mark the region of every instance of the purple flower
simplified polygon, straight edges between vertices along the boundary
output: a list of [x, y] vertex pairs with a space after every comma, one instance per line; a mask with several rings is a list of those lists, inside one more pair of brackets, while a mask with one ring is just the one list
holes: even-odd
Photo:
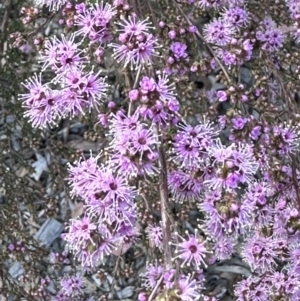
[[199, 297], [200, 291], [202, 287], [200, 285], [195, 279], [192, 280], [190, 276], [184, 276], [182, 275], [179, 279], [176, 286], [178, 288], [180, 300], [187, 301], [193, 301], [198, 299]]
[[232, 26], [237, 29], [242, 27], [246, 25], [249, 21], [249, 17], [248, 12], [244, 9], [240, 7], [236, 7], [232, 6], [234, 7], [230, 7], [223, 12], [222, 15], [224, 21]]
[[174, 84], [171, 84], [170, 85], [168, 76], [164, 73], [158, 75], [158, 80], [157, 84], [156, 89], [159, 94], [160, 98], [160, 100], [165, 101], [173, 100], [175, 96], [176, 95], [174, 90], [175, 88]]
[[82, 277], [73, 275], [75, 276], [66, 276], [62, 278], [60, 282], [61, 286], [62, 287], [61, 292], [63, 292], [65, 296], [71, 297], [75, 297], [84, 293], [83, 288], [83, 281]]
[[110, 167], [101, 167], [101, 176], [95, 178], [93, 182], [91, 183], [85, 199], [86, 204], [86, 215], [91, 218], [96, 219], [99, 225], [106, 225], [107, 223], [110, 225], [114, 225], [114, 231], [119, 231], [123, 227], [129, 226], [133, 227], [135, 223], [135, 211], [133, 203], [136, 193], [136, 192], [132, 187], [127, 184], [126, 174], [113, 174], [110, 169]]
[[136, 15], [130, 15], [127, 20], [125, 18], [121, 18], [121, 22], [117, 23], [121, 27], [119, 31], [121, 32], [119, 39], [122, 44], [117, 44], [113, 43], [108, 46], [113, 47], [114, 55], [118, 62], [123, 62], [126, 67], [129, 63], [132, 69], [134, 67], [139, 67], [143, 65], [147, 65], [152, 63], [152, 57], [156, 56], [155, 49], [157, 46], [157, 42], [153, 35], [149, 33], [150, 28], [151, 30], [150, 24], [147, 20], [141, 21], [137, 20]]
[[171, 40], [172, 40], [176, 38], [176, 32], [173, 30], [172, 30], [168, 32], [168, 35]]
[[97, 178], [102, 179], [102, 172], [99, 167], [97, 163], [98, 157], [90, 157], [89, 159], [82, 161], [82, 159], [74, 162], [74, 166], [69, 165], [69, 174], [68, 181], [69, 179], [69, 184], [72, 188], [71, 193], [72, 196], [76, 195], [80, 196], [84, 198], [87, 197], [90, 191], [90, 187]]
[[127, 19], [122, 16], [121, 19], [121, 23], [117, 23], [122, 27], [118, 30], [123, 33], [130, 35], [136, 36], [140, 36], [142, 34], [148, 34], [151, 29], [153, 29], [150, 22], [148, 22], [148, 18], [142, 21], [138, 20], [136, 15], [132, 13]]
[[157, 282], [163, 275], [165, 271], [165, 268], [160, 265], [154, 264], [156, 265], [150, 264], [146, 266], [146, 271], [141, 275], [143, 279], [143, 287], [147, 288], [148, 289], [152, 289], [156, 286]]
[[64, 291], [62, 290], [60, 290], [55, 296], [52, 300], [53, 301], [67, 301], [71, 298], [69, 296], [65, 295]]
[[224, 91], [217, 91], [217, 96], [219, 101], [222, 102], [226, 101], [227, 99], [227, 93]]
[[75, 42], [75, 35], [71, 35], [68, 39], [63, 34], [61, 41], [55, 36], [45, 42], [45, 52], [41, 55], [39, 60], [44, 63], [43, 70], [49, 67], [57, 73], [60, 74], [67, 70], [78, 67], [83, 61], [79, 55], [81, 51], [79, 49], [79, 44]]
[[29, 107], [33, 106], [33, 107], [38, 105], [41, 100], [45, 97], [46, 93], [48, 93], [50, 89], [48, 85], [46, 84], [42, 84], [41, 75], [40, 73], [39, 75], [35, 75], [27, 80], [26, 81], [26, 82], [21, 84], [28, 90], [28, 94], [22, 94], [18, 97], [25, 103], [24, 105]]
[[258, 140], [261, 134], [261, 126], [256, 126], [251, 130], [250, 135], [250, 137], [254, 140]]
[[109, 24], [113, 18], [116, 14], [115, 7], [101, 1], [101, 3], [97, 3], [88, 9], [80, 9], [77, 14], [75, 18], [75, 25], [79, 27], [79, 30], [75, 31], [75, 35], [83, 35], [84, 37], [88, 36], [90, 40], [104, 44], [111, 40], [110, 34], [108, 30]]
[[291, 15], [292, 19], [296, 19], [298, 17], [296, 16], [300, 14], [300, 9], [299, 2], [296, 0], [287, 0], [285, 1], [287, 5]]
[[164, 28], [166, 24], [165, 23], [164, 21], [160, 21], [158, 25], [159, 25], [160, 28]]
[[217, 259], [221, 261], [225, 260], [230, 259], [235, 250], [234, 251], [234, 246], [235, 244], [232, 239], [223, 236], [219, 238], [214, 242], [213, 253], [216, 258]]
[[261, 23], [262, 28], [257, 31], [256, 33], [256, 37], [262, 44], [262, 49], [266, 50], [267, 52], [271, 52], [278, 51], [283, 45], [284, 40], [284, 36], [282, 32], [277, 28], [276, 29], [275, 24], [271, 18], [265, 18]]
[[156, 88], [156, 84], [155, 79], [144, 76], [140, 82], [139, 84], [141, 89], [141, 92], [144, 94], [148, 94], [146, 93], [153, 92]]
[[170, 269], [172, 270], [168, 270], [164, 272], [163, 277], [163, 282], [165, 286], [167, 289], [171, 289], [173, 287], [174, 283], [174, 278], [176, 274], [176, 270], [174, 269]]
[[137, 101], [139, 98], [139, 90], [137, 89], [133, 89], [135, 90], [131, 90], [129, 93], [129, 99], [132, 101]]
[[272, 128], [273, 136], [271, 143], [273, 149], [273, 153], [277, 154], [282, 157], [284, 157], [288, 155], [293, 153], [298, 147], [298, 143], [299, 135], [297, 131], [297, 128], [289, 124], [285, 124], [285, 125], [280, 124], [279, 126], [277, 125]]
[[140, 84], [139, 90], [140, 94], [140, 101], [143, 105], [138, 108], [137, 111], [143, 118], [148, 119], [157, 124], [164, 126], [171, 122], [174, 118], [174, 110], [176, 113], [179, 109], [179, 103], [175, 97], [174, 89], [174, 85], [170, 84], [168, 78], [165, 73], [158, 75], [158, 81], [152, 78], [147, 77], [143, 77], [139, 84]]
[[231, 121], [233, 125], [233, 128], [239, 130], [243, 129], [245, 125], [248, 121], [248, 119], [246, 118], [241, 117], [243, 116], [239, 116], [237, 117], [232, 119]]
[[218, 122], [220, 126], [221, 129], [224, 129], [225, 128], [227, 123], [227, 119], [226, 115], [222, 115], [218, 117]]
[[188, 29], [188, 30], [190, 33], [194, 33], [198, 31], [197, 27], [193, 25], [190, 25]]
[[192, 168], [202, 160], [207, 157], [208, 148], [214, 144], [214, 138], [216, 137], [217, 131], [213, 128], [209, 122], [207, 122], [193, 127], [189, 125], [181, 125], [177, 134], [174, 139], [174, 151], [175, 155], [174, 160], [177, 164], [181, 164], [183, 166], [187, 168]]
[[[224, 64], [228, 66], [232, 65], [236, 65], [237, 63], [237, 59], [236, 54], [232, 53], [229, 51], [225, 49], [218, 49], [217, 52], [218, 56], [223, 60]], [[222, 101], [224, 98], [226, 101], [225, 96], [221, 95], [219, 101]]]
[[182, 58], [186, 58], [188, 56], [186, 52], [187, 46], [188, 45], [178, 42], [173, 42], [170, 47], [170, 49], [173, 53], [176, 58], [178, 59]]
[[133, 200], [135, 196], [135, 192], [132, 187], [127, 184], [127, 180], [125, 176], [121, 174], [114, 175], [111, 171], [109, 166], [107, 169], [102, 168], [102, 176], [100, 182], [95, 181], [94, 184], [99, 184], [95, 186], [97, 187], [97, 191], [103, 191], [103, 196], [101, 199], [104, 201], [111, 202], [114, 207], [118, 207], [113, 203], [119, 200], [121, 198], [126, 202], [130, 204], [132, 200]]
[[194, 200], [198, 198], [201, 194], [204, 188], [203, 181], [202, 177], [197, 177], [193, 172], [173, 171], [168, 174], [168, 186], [170, 191], [172, 195], [172, 199], [176, 202], [182, 203], [182, 202], [190, 200]]
[[[116, 151], [123, 153], [121, 154], [126, 154], [132, 157], [136, 156], [143, 157], [144, 153], [148, 154], [153, 152], [156, 144], [159, 142], [153, 128], [146, 129], [141, 123], [136, 120], [135, 126], [131, 125], [130, 127], [126, 128], [125, 122], [127, 122], [131, 119], [127, 118], [119, 125], [116, 121], [114, 124], [114, 128], [112, 130], [115, 135], [111, 143], [111, 147]], [[121, 127], [120, 132], [117, 129]]]
[[15, 248], [14, 244], [10, 243], [8, 246], [8, 250], [13, 251]]
[[20, 51], [26, 54], [30, 54], [32, 52], [33, 48], [31, 45], [27, 44], [24, 44], [20, 46], [19, 49]]
[[142, 129], [139, 131], [134, 132], [132, 137], [131, 138], [132, 145], [131, 150], [132, 154], [134, 154], [138, 153], [142, 156], [144, 152], [148, 152], [148, 153], [152, 152], [152, 149], [154, 145], [159, 143], [158, 142], [157, 137], [153, 131], [144, 129]]
[[238, 183], [251, 183], [253, 177], [256, 172], [258, 168], [258, 164], [253, 154], [253, 150], [251, 146], [247, 144], [243, 144], [239, 143], [237, 144], [231, 143], [228, 147], [224, 147], [219, 139], [215, 145], [215, 146], [210, 147], [210, 155], [214, 161], [213, 165], [216, 169], [217, 174], [218, 176], [212, 179], [205, 181], [208, 186], [215, 189], [223, 187], [224, 189], [237, 188]]
[[158, 157], [155, 149], [158, 142], [157, 136], [156, 136], [152, 127], [148, 129], [138, 121], [140, 115], [137, 110], [136, 113], [129, 118], [121, 113], [113, 118], [110, 132], [114, 137], [110, 144], [110, 148], [113, 152], [111, 160], [113, 166], [125, 174], [131, 176], [139, 174], [141, 175], [145, 173], [148, 174], [157, 173], [158, 171], [155, 163]]
[[244, 61], [247, 61], [251, 59], [253, 49], [253, 45], [252, 45], [250, 40], [248, 39], [247, 39], [243, 42], [243, 46], [244, 54], [243, 52], [244, 57]]
[[147, 231], [147, 237], [149, 241], [150, 245], [150, 246], [159, 248], [161, 251], [163, 248], [163, 231], [161, 227], [159, 226], [149, 225], [147, 228], [146, 233]]
[[68, 243], [71, 249], [74, 253], [83, 266], [91, 267], [98, 263], [102, 261], [104, 257], [111, 253], [116, 247], [115, 246], [116, 239], [111, 232], [106, 226], [102, 225], [98, 225], [90, 220], [88, 217], [83, 217], [82, 219], [76, 220], [69, 220], [68, 233], [62, 234], [62, 238]]
[[270, 237], [265, 237], [257, 234], [250, 237], [246, 243], [243, 250], [242, 254], [244, 259], [250, 266], [253, 271], [260, 273], [264, 273], [272, 271], [276, 265], [275, 259], [279, 257], [276, 251], [276, 247], [277, 245], [276, 240]]
[[223, 46], [229, 44], [233, 35], [234, 31], [233, 27], [228, 24], [222, 20], [220, 19], [215, 19], [208, 24], [204, 26], [204, 35], [206, 40], [210, 43], [215, 44], [218, 46]]
[[138, 301], [147, 301], [148, 299], [148, 297], [146, 293], [144, 292], [140, 292], [142, 293], [139, 293], [138, 297]]
[[244, 229], [246, 229], [251, 225], [252, 221], [252, 213], [255, 207], [251, 200], [245, 199], [243, 197], [242, 201], [234, 191], [230, 192], [222, 192], [217, 190], [206, 194], [202, 202], [198, 207], [203, 210], [206, 216], [205, 221], [205, 226], [209, 234], [212, 238], [219, 239], [226, 235], [230, 235], [234, 237], [241, 233], [245, 233]]
[[86, 10], [86, 6], [85, 3], [80, 3], [75, 5], [76, 13], [78, 14], [82, 13]]
[[[52, 90], [48, 89], [46, 93], [40, 94], [40, 98], [36, 101], [34, 100], [35, 96], [31, 97], [32, 94], [34, 94], [32, 90], [29, 95], [23, 95], [22, 98], [25, 99], [28, 104], [23, 104], [23, 107], [26, 108], [26, 112], [24, 114], [25, 117], [28, 117], [33, 127], [38, 128], [44, 128], [47, 126], [56, 125], [56, 119], [61, 112], [62, 106], [62, 95], [60, 91], [56, 90]], [[29, 83], [28, 87], [30, 88], [33, 86]]]
[[92, 240], [92, 234], [97, 227], [96, 224], [92, 223], [90, 219], [87, 217], [85, 217], [79, 220], [70, 220], [70, 225], [69, 227], [70, 229], [68, 234], [63, 234], [63, 238], [67, 241], [71, 243], [72, 247], [73, 248], [77, 248]]
[[177, 237], [182, 241], [178, 243], [177, 248], [175, 252], [177, 254], [173, 259], [179, 258], [183, 261], [182, 262], [181, 266], [184, 267], [185, 265], [190, 266], [192, 263], [196, 268], [200, 268], [202, 264], [206, 267], [206, 264], [204, 260], [208, 251], [206, 248], [206, 243], [198, 234], [197, 228], [195, 231], [195, 235], [190, 235], [186, 232], [188, 238], [186, 239], [182, 237], [177, 233], [176, 232]]
[[254, 285], [254, 286], [253, 290], [250, 291], [249, 296], [249, 300], [258, 301], [268, 301], [269, 299], [269, 293], [268, 286], [262, 283], [260, 284]]
[[168, 107], [170, 111], [174, 112], [178, 112], [180, 108], [180, 105], [177, 99], [173, 98], [174, 99], [170, 99], [168, 103]]
[[84, 72], [82, 67], [81, 69], [74, 69], [66, 72], [63, 79], [64, 83], [63, 85], [66, 96], [72, 96], [69, 103], [67, 98], [64, 103], [64, 114], [70, 113], [73, 114], [77, 111], [81, 112], [85, 109], [91, 110], [93, 109], [97, 109], [99, 105], [101, 100], [105, 97], [108, 89], [108, 85], [105, 81], [105, 79], [99, 76], [100, 71], [95, 74], [92, 69], [89, 73]]

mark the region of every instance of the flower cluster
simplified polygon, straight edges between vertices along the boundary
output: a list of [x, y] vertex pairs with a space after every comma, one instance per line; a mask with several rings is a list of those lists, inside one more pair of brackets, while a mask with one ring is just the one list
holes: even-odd
[[53, 297], [53, 301], [65, 301], [71, 298], [74, 300], [77, 300], [83, 297], [84, 291], [83, 286], [84, 284], [82, 276], [72, 275], [70, 276], [65, 276], [60, 280], [60, 284], [61, 288], [54, 298]]
[[136, 15], [132, 15], [127, 18], [129, 19], [122, 18], [118, 24], [120, 27], [120, 33], [118, 39], [121, 44], [114, 43], [110, 44], [114, 51], [114, 56], [117, 61], [123, 63], [125, 67], [130, 63], [131, 68], [138, 67], [151, 64], [153, 59], [156, 55], [155, 49], [157, 48], [157, 42], [154, 36], [150, 33], [151, 25], [147, 20], [142, 21], [138, 20]]
[[[155, 265], [150, 264], [146, 267], [146, 271], [142, 275], [144, 281], [142, 286], [147, 289], [154, 289], [159, 283], [158, 296], [161, 297], [173, 297], [178, 298], [182, 300], [188, 301], [199, 300], [200, 296], [199, 294], [202, 287], [203, 287], [203, 283], [199, 280], [194, 279], [190, 276], [181, 276], [176, 280], [176, 272], [174, 269], [170, 270], [166, 270], [165, 268], [160, 265], [155, 264]], [[145, 291], [139, 294], [138, 300], [143, 301], [147, 300], [149, 296]]]
[[113, 136], [109, 149], [112, 151], [111, 160], [112, 165], [122, 173], [128, 176], [141, 175], [152, 175], [158, 173], [157, 165], [158, 155], [156, 148], [159, 143], [158, 137], [157, 137], [153, 126], [147, 128], [139, 119], [140, 114], [137, 112], [128, 118], [123, 112], [119, 112], [117, 115], [112, 117], [112, 123], [110, 131]]
[[[252, 2], [240, 0], [194, 0], [147, 2], [146, 7], [138, 1], [114, 0], [97, 3], [38, 0], [37, 5], [44, 5], [54, 11], [63, 10], [59, 24], [66, 27], [62, 36], [36, 37], [34, 42], [38, 49], [42, 73], [34, 75], [22, 84], [27, 91], [19, 97], [25, 110], [25, 114], [34, 128], [44, 128], [66, 118], [78, 118], [88, 112], [94, 130], [88, 129], [85, 138], [92, 136], [94, 141], [103, 140], [101, 153], [69, 163], [68, 184], [72, 198], [79, 198], [84, 203], [82, 215], [69, 220], [63, 238], [84, 269], [92, 269], [106, 263], [107, 257], [120, 256], [139, 244], [145, 247], [148, 263], [142, 276], [142, 290], [135, 296], [139, 301], [176, 299], [185, 301], [222, 299], [225, 289], [210, 291], [204, 283], [212, 265], [216, 266], [226, 260], [241, 258], [247, 267], [249, 275], [234, 284], [234, 293], [238, 301], [300, 300], [300, 221], [299, 115], [298, 100], [299, 75], [300, 7], [296, 0], [280, 0], [275, 3], [262, 2], [263, 11]], [[82, 279], [75, 275], [61, 279], [61, 288], [56, 297], [56, 301], [82, 297]], [[24, 22], [27, 26], [39, 19], [39, 9], [22, 9], [29, 16]], [[53, 254], [51, 259], [55, 264], [69, 262], [65, 252]], [[23, 252], [21, 244], [7, 246], [12, 256]], [[14, 32], [15, 45], [24, 50], [24, 37]], [[291, 19], [284, 24], [288, 15]]]
[[228, 189], [233, 189], [237, 188], [239, 184], [250, 184], [253, 179], [256, 172], [258, 168], [258, 163], [257, 163], [253, 153], [253, 148], [249, 144], [233, 143], [227, 147], [221, 144], [219, 139], [215, 145], [209, 148], [209, 155], [214, 159], [212, 164], [215, 171], [215, 178], [206, 181], [207, 185], [214, 189], [219, 189], [223, 188]]
[[[80, 56], [79, 44], [75, 42], [75, 36], [73, 35], [68, 38], [63, 35], [60, 41], [57, 37], [52, 38], [45, 42], [44, 50], [40, 57], [40, 61], [44, 63], [43, 70], [50, 68], [57, 74], [48, 84], [43, 84], [41, 76], [35, 76], [27, 81], [24, 85], [29, 92], [20, 96], [24, 107], [26, 109], [25, 116], [28, 117], [34, 127], [41, 128], [51, 125], [55, 125], [58, 119], [68, 116], [73, 117], [83, 113], [87, 110], [97, 109], [107, 92], [108, 86], [105, 82], [105, 78], [100, 76], [100, 72], [95, 73], [93, 69], [87, 72], [85, 62]], [[50, 86], [56, 86], [55, 90]]]
[[75, 34], [80, 36], [87, 37], [91, 43], [96, 44], [106, 44], [111, 41], [112, 37], [110, 30], [110, 24], [116, 13], [115, 7], [107, 3], [101, 2], [87, 8], [85, 3], [80, 3], [75, 6], [76, 13], [74, 18], [75, 24], [79, 29], [75, 31]]
[[[68, 233], [63, 234], [64, 240], [68, 242], [71, 248], [83, 265], [88, 266], [93, 266], [98, 262], [103, 261], [105, 255], [110, 254], [120, 246], [123, 247], [127, 244], [131, 244], [138, 235], [138, 231], [136, 227], [136, 218], [135, 207], [133, 202], [137, 192], [132, 187], [128, 185], [126, 174], [119, 173], [115, 174], [111, 172], [111, 167], [98, 166], [96, 158], [91, 158], [86, 161], [78, 162], [74, 167], [70, 166], [70, 182], [73, 187], [73, 194], [81, 196], [85, 202], [85, 213], [84, 217], [80, 219], [70, 220]], [[85, 175], [93, 170], [93, 174], [86, 178]]]
[[158, 75], [158, 80], [145, 76], [142, 79], [139, 83], [138, 89], [131, 90], [129, 93], [129, 97], [130, 101], [134, 102], [138, 102], [140, 105], [137, 110], [143, 118], [150, 120], [154, 123], [161, 125], [165, 125], [169, 123], [176, 123], [177, 119], [176, 114], [180, 108], [179, 103], [175, 96], [174, 88], [169, 82], [168, 76], [164, 73]]
[[207, 232], [213, 239], [218, 240], [227, 234], [234, 238], [234, 236], [238, 237], [238, 234], [245, 233], [247, 228], [251, 225], [252, 219], [252, 213], [255, 208], [255, 205], [252, 200], [248, 198], [240, 199], [240, 197], [235, 191], [229, 192], [217, 190], [206, 194], [200, 207], [206, 215], [205, 226]]

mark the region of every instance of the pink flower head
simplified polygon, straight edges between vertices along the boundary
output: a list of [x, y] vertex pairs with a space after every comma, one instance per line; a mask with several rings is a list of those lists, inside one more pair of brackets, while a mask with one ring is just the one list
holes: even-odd
[[161, 251], [163, 247], [163, 231], [161, 227], [159, 226], [149, 225], [147, 228], [147, 237], [151, 246], [159, 248]]
[[200, 283], [193, 279], [192, 280], [190, 276], [181, 276], [178, 281], [177, 285], [179, 292], [180, 300], [187, 301], [191, 301], [198, 300], [200, 293], [201, 287]]
[[152, 58], [156, 56], [155, 49], [157, 46], [157, 42], [154, 36], [149, 32], [151, 28], [149, 23], [147, 19], [143, 21], [139, 21], [135, 15], [132, 15], [127, 18], [129, 19], [122, 18], [118, 24], [120, 27], [119, 32], [120, 30], [119, 40], [122, 44], [111, 43], [109, 46], [113, 47], [114, 55], [118, 62], [122, 62], [126, 67], [129, 63], [132, 68], [137, 68], [143, 65], [147, 65], [152, 63]]
[[191, 235], [186, 232], [188, 236], [188, 238], [186, 239], [182, 237], [177, 233], [176, 232], [177, 237], [182, 241], [177, 245], [177, 248], [175, 252], [177, 255], [173, 259], [179, 258], [183, 261], [181, 265], [182, 267], [186, 265], [189, 266], [192, 264], [195, 265], [196, 269], [201, 267], [201, 265], [207, 266], [204, 260], [208, 251], [206, 248], [206, 243], [203, 239], [203, 238], [198, 235], [198, 232], [196, 228], [195, 232], [195, 235]]
[[170, 49], [173, 53], [174, 55], [177, 59], [184, 58], [185, 58], [189, 55], [186, 53], [187, 45], [179, 42], [173, 42], [170, 47]]
[[242, 27], [246, 25], [249, 21], [249, 16], [247, 10], [246, 10], [243, 8], [235, 6], [231, 7], [230, 7], [223, 12], [222, 16], [224, 21], [231, 25], [232, 26], [237, 29]]
[[220, 19], [214, 19], [213, 21], [208, 24], [204, 26], [204, 35], [206, 39], [209, 43], [215, 44], [219, 46], [223, 46], [229, 44], [233, 35], [234, 31], [233, 27], [224, 21]]
[[249, 238], [244, 247], [242, 254], [244, 259], [250, 266], [252, 270], [261, 273], [272, 272], [276, 265], [275, 259], [280, 255], [276, 252], [277, 240], [271, 237], [265, 237], [261, 235], [257, 234]]
[[143, 279], [143, 287], [144, 287], [148, 289], [152, 289], [156, 286], [157, 282], [163, 275], [165, 271], [165, 269], [163, 266], [155, 264], [150, 264], [146, 266], [146, 271], [141, 275]]
[[116, 13], [115, 7], [101, 0], [101, 3], [97, 3], [88, 9], [84, 9], [80, 10], [75, 18], [75, 23], [80, 29], [74, 34], [79, 35], [83, 35], [85, 38], [87, 35], [92, 42], [98, 42], [101, 44], [105, 44], [112, 39], [109, 30], [109, 24], [115, 15]]
[[212, 126], [209, 122], [203, 122], [194, 127], [187, 125], [179, 125], [179, 130], [174, 139], [174, 151], [175, 155], [174, 160], [177, 164], [180, 164], [188, 169], [192, 168], [197, 164], [206, 158], [208, 154], [208, 148], [214, 144], [214, 139], [218, 133]]
[[71, 35], [68, 39], [66, 36], [62, 35], [61, 41], [55, 36], [45, 42], [45, 51], [41, 56], [39, 61], [44, 62], [43, 70], [49, 67], [56, 72], [60, 73], [78, 66], [82, 61], [79, 55], [81, 52], [79, 49], [79, 44], [75, 42], [75, 35]]
[[172, 199], [176, 202], [181, 203], [186, 201], [195, 200], [199, 198], [204, 188], [203, 179], [201, 176], [197, 177], [193, 171], [189, 172], [185, 172], [181, 170], [177, 171], [173, 171], [168, 174], [168, 186], [172, 196]]
[[214, 160], [213, 164], [216, 168], [218, 176], [212, 179], [207, 180], [205, 183], [209, 185], [209, 187], [214, 187], [214, 189], [222, 187], [226, 189], [237, 188], [239, 183], [251, 183], [256, 172], [258, 168], [258, 164], [254, 156], [252, 147], [247, 144], [240, 144], [242, 143], [235, 144], [233, 143], [227, 147], [223, 146], [219, 139], [216, 144], [210, 148], [210, 154]]
[[223, 102], [227, 100], [227, 93], [224, 91], [218, 91], [217, 94], [218, 100], [221, 102]]
[[62, 290], [61, 290], [64, 294], [65, 295], [69, 297], [75, 297], [79, 295], [83, 294], [83, 281], [82, 277], [73, 275], [74, 276], [66, 276], [61, 279], [60, 283], [62, 287]]

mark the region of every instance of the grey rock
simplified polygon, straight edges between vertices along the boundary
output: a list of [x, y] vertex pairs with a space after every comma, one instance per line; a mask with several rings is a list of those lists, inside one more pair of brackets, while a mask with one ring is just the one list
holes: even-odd
[[127, 286], [127, 287], [121, 290], [116, 292], [116, 293], [118, 297], [118, 298], [122, 300], [130, 297], [133, 295], [135, 287], [133, 286]]
[[24, 270], [21, 262], [16, 262], [9, 268], [9, 271], [10, 275], [14, 278], [16, 278], [20, 276], [24, 273]]
[[249, 69], [244, 67], [241, 67], [240, 70], [240, 74], [242, 83], [246, 84], [247, 86], [251, 86], [253, 85], [253, 81], [254, 79]]
[[64, 228], [64, 225], [56, 220], [52, 218], [48, 218], [39, 230], [35, 235], [34, 238], [39, 241], [41, 242], [41, 244], [47, 246], [45, 247], [49, 247], [56, 238], [60, 235]]

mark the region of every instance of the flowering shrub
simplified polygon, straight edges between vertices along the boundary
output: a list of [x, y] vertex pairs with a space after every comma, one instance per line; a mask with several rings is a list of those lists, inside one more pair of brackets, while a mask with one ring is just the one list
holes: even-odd
[[[41, 17], [43, 8], [55, 16], [64, 33], [47, 36], [36, 32], [32, 43], [38, 53], [39, 71], [23, 82], [23, 92], [18, 95], [27, 121], [34, 129], [49, 131], [64, 120], [89, 117], [95, 131], [103, 134], [102, 152], [69, 162], [66, 180], [71, 199], [81, 199], [84, 209], [81, 215], [68, 221], [65, 233], [61, 236], [85, 273], [104, 265], [108, 256], [124, 256], [129, 249], [140, 243], [147, 249], [147, 264], [143, 271], [137, 296], [140, 301], [163, 300], [219, 300], [229, 293], [235, 300], [252, 301], [282, 300], [297, 301], [300, 297], [300, 196], [298, 87], [299, 75], [300, 6], [297, 0], [264, 1], [260, 3], [244, 0], [226, 0], [136, 1], [132, 0], [90, 1], [42, 1], [35, 1], [34, 6], [22, 8], [23, 22], [29, 29]], [[219, 293], [209, 289], [207, 271], [233, 257], [240, 257], [251, 272], [232, 283], [230, 290]], [[57, 301], [83, 298], [82, 277], [74, 274], [61, 279], [61, 288], [53, 298]], [[26, 37], [17, 32], [11, 35], [15, 48], [24, 48]], [[200, 218], [193, 221], [188, 216], [195, 210]], [[52, 260], [64, 262], [66, 258], [56, 255]], [[119, 93], [112, 93], [118, 85]], [[110, 79], [113, 73], [115, 83]]]

